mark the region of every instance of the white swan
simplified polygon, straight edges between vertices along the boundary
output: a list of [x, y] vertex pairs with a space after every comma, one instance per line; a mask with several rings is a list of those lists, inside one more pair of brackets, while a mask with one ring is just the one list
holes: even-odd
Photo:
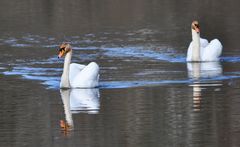
[[87, 66], [79, 64], [73, 63], [70, 64], [72, 55], [72, 51], [73, 52], [71, 47], [70, 44], [66, 43], [62, 43], [64, 44], [60, 45], [59, 53], [58, 57], [60, 58], [64, 56], [65, 55], [64, 65], [63, 70], [62, 76], [61, 77], [60, 88], [93, 88], [99, 86], [99, 82], [98, 84], [99, 78], [99, 66], [94, 62], [89, 63]]
[[219, 61], [219, 56], [221, 55], [222, 51], [222, 46], [221, 42], [217, 39], [212, 40], [210, 43], [205, 39], [200, 38], [200, 29], [199, 24], [197, 21], [193, 21], [191, 26], [192, 34], [192, 41], [189, 46], [187, 54], [187, 58], [186, 60], [190, 62], [193, 61], [193, 62], [208, 61]]

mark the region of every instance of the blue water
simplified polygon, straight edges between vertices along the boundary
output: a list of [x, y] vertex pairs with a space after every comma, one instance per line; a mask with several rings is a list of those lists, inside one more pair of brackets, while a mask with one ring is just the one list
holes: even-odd
[[[105, 59], [104, 62], [114, 62], [114, 59], [119, 58], [122, 60], [129, 61], [140, 60], [149, 61], [157, 63], [186, 64], [185, 59], [186, 57], [185, 52], [181, 52], [177, 49], [172, 47], [161, 45], [157, 43], [146, 44], [142, 43], [131, 43], [144, 39], [144, 38], [131, 37], [135, 33], [130, 33], [126, 34], [128, 41], [130, 45], [118, 45], [125, 41], [117, 38], [107, 42], [109, 33], [105, 33], [105, 37], [98, 38], [96, 34], [88, 34], [81, 36], [72, 36], [67, 38], [66, 40], [70, 40], [74, 50], [76, 53], [73, 57], [73, 62], [86, 61], [96, 61], [99, 56], [98, 54], [92, 54], [87, 52], [101, 52], [101, 56]], [[6, 75], [17, 75], [21, 78], [39, 81], [47, 87], [56, 89], [59, 88], [60, 77], [62, 72], [62, 67], [63, 59], [59, 60], [55, 54], [47, 58], [49, 59], [35, 60], [26, 63], [24, 62], [17, 62], [11, 65], [10, 68], [0, 67], [0, 72]], [[187, 73], [188, 69], [174, 70], [170, 69], [165, 71], [167, 73], [160, 73], [158, 69], [153, 69], [150, 71], [142, 69], [142, 71], [128, 76], [133, 76], [132, 80], [118, 80], [114, 77], [104, 78], [100, 78], [100, 88], [124, 88], [144, 86], [153, 86], [167, 84], [191, 84], [195, 79], [187, 76], [183, 78], [170, 77], [166, 79], [161, 78], [161, 74], [176, 73]], [[59, 42], [55, 37], [46, 37], [35, 35], [26, 35], [18, 38], [10, 37], [3, 38], [0, 40], [0, 44], [11, 47], [19, 48], [20, 51], [23, 48], [41, 48], [52, 49], [56, 48], [56, 53]], [[208, 77], [199, 77], [198, 81], [202, 82], [211, 81], [217, 81], [240, 78], [240, 71], [224, 72], [221, 69], [221, 74]], [[240, 62], [240, 57], [235, 57], [223, 56], [221, 59], [220, 65], [224, 63], [236, 63]], [[101, 65], [101, 73], [104, 73], [120, 70], [111, 63], [112, 67], [105, 67]], [[148, 75], [152, 75], [160, 78], [154, 79], [148, 78]], [[208, 69], [201, 72], [207, 73]], [[38, 64], [38, 68], [34, 66]], [[144, 75], [144, 79], [140, 78]], [[150, 34], [155, 32], [148, 31], [150, 32]]]

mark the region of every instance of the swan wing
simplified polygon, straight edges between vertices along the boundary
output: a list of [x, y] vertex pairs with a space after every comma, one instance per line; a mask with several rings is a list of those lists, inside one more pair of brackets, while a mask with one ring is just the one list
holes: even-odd
[[79, 67], [77, 70], [77, 67], [73, 69], [72, 73], [69, 75], [73, 77], [70, 78], [70, 83], [71, 87], [76, 88], [91, 88], [96, 87], [98, 86], [99, 76], [99, 66], [95, 62], [91, 62], [86, 66], [77, 66]]
[[202, 57], [202, 61], [219, 61], [219, 56], [221, 55], [223, 46], [222, 46], [221, 42], [217, 39], [212, 40], [204, 49], [203, 47], [201, 55]]
[[70, 84], [73, 79], [74, 81], [74, 79], [78, 74], [79, 73], [87, 66], [84, 65], [75, 63], [71, 63], [70, 66], [69, 72], [69, 76]]
[[207, 39], [201, 38], [200, 39], [201, 48], [205, 48], [209, 43]]
[[193, 45], [192, 41], [189, 45], [187, 53], [187, 59], [185, 60], [190, 61], [192, 60], [192, 43]]
[[[188, 48], [187, 57], [187, 61], [192, 61], [192, 50], [193, 42], [191, 42]], [[204, 49], [209, 43], [207, 39], [201, 38], [200, 39], [201, 51], [203, 47]]]

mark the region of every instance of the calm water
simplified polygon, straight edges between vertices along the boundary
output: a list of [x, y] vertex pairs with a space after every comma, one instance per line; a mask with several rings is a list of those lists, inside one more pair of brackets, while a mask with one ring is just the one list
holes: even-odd
[[[185, 146], [233, 147], [240, 146], [240, 99], [240, 56], [239, 49], [240, 24], [239, 1], [235, 0], [231, 3], [223, 0], [184, 1], [134, 0], [130, 1], [124, 0], [119, 1], [115, 0], [93, 1], [95, 0], [69, 1], [58, 0], [26, 1], [0, 1], [0, 49], [1, 53], [0, 64], [0, 91], [1, 95], [0, 110], [0, 146], [54, 146], [58, 147], [75, 146], [147, 146], [160, 147]], [[64, 40], [71, 43], [74, 49], [73, 62], [85, 64], [95, 60], [101, 67], [100, 87], [95, 89], [59, 90], [59, 84], [62, 68], [63, 60], [57, 58], [57, 48]], [[218, 38], [224, 46], [221, 62], [205, 63], [185, 63], [187, 48], [191, 39], [190, 25], [193, 19], [199, 20], [201, 27], [201, 36], [208, 39]], [[60, 127], [64, 124], [71, 124], [67, 130]]]

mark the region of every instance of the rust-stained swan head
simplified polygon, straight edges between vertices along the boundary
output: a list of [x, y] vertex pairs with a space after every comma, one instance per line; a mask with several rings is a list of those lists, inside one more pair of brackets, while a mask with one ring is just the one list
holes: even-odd
[[59, 48], [58, 54], [58, 58], [64, 57], [68, 52], [72, 50], [71, 47], [72, 46], [68, 43], [65, 43], [65, 42], [61, 44]]
[[195, 32], [200, 33], [200, 27], [198, 21], [193, 21], [191, 27]]

